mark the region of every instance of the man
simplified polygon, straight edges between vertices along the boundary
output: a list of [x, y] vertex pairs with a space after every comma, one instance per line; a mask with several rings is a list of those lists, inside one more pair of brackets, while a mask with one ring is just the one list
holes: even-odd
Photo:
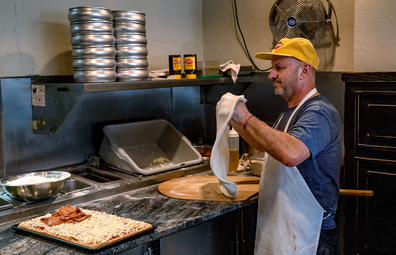
[[275, 93], [287, 101], [288, 106], [281, 114], [273, 128], [261, 121], [249, 112], [244, 102], [240, 101], [236, 104], [232, 118], [229, 122], [249, 144], [260, 151], [265, 151], [264, 164], [260, 180], [259, 203], [255, 254], [337, 254], [338, 248], [334, 217], [337, 207], [339, 192], [339, 177], [342, 154], [342, 126], [339, 114], [329, 101], [328, 101], [316, 91], [315, 76], [319, 61], [314, 48], [308, 40], [301, 38], [288, 39], [284, 37], [271, 52], [257, 53], [256, 57], [260, 59], [272, 60], [272, 70], [268, 76], [273, 82]]

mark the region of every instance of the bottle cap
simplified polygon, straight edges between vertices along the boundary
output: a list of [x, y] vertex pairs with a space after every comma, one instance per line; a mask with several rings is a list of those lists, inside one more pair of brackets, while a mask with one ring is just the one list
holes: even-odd
[[229, 137], [238, 137], [239, 135], [237, 131], [236, 132], [234, 128], [232, 128], [229, 132]]
[[196, 74], [186, 74], [186, 78], [189, 79], [196, 79], [196, 77], [197, 79]]

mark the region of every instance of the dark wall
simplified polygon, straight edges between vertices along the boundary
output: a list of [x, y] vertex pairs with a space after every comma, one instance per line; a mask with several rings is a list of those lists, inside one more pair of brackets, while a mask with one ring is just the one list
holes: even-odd
[[[212, 86], [205, 91], [205, 93], [210, 95], [212, 101], [205, 105], [206, 121], [206, 127], [207, 131], [206, 142], [211, 145], [214, 143], [216, 137], [215, 108], [216, 102], [220, 100], [221, 96], [227, 92], [233, 93], [237, 95], [243, 94], [247, 100], [246, 104], [252, 114], [269, 124], [272, 124], [277, 118], [280, 113], [287, 105], [285, 100], [279, 96], [274, 95], [274, 91], [272, 81], [268, 79], [268, 73], [256, 73], [253, 77], [253, 82], [246, 87], [231, 84], [226, 86], [220, 85]], [[337, 72], [317, 72], [316, 83], [318, 92], [327, 98], [335, 107], [339, 113], [343, 123], [344, 119], [344, 82], [341, 81], [341, 73]]]

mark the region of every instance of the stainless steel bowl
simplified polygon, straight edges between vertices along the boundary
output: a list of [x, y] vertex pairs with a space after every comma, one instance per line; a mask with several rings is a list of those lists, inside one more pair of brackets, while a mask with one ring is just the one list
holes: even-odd
[[68, 18], [70, 22], [79, 21], [99, 20], [103, 20], [112, 21], [112, 15], [111, 10], [108, 9], [103, 7], [81, 6], [77, 7], [74, 7], [69, 9]]
[[149, 76], [149, 74], [146, 68], [117, 68], [117, 81], [129, 81], [144, 80], [148, 78]]
[[92, 33], [85, 33], [83, 34], [75, 34], [71, 36], [70, 43], [74, 46], [90, 46], [109, 45], [115, 45], [115, 38], [113, 34]]
[[105, 33], [110, 34], [114, 33], [113, 23], [109, 21], [81, 21], [77, 22], [72, 22], [70, 25], [70, 32], [72, 35], [75, 34], [92, 33], [90, 32], [101, 33]]
[[76, 69], [83, 69], [102, 68], [114, 68], [116, 67], [116, 63], [115, 58], [74, 58], [73, 61], [73, 68]]
[[74, 72], [73, 76], [76, 82], [88, 82], [86, 83], [95, 82], [112, 82], [116, 81], [117, 77], [117, 74], [115, 68], [100, 68], [102, 69], [81, 70], [79, 70], [75, 69]]
[[121, 22], [114, 22], [114, 32], [116, 36], [117, 36], [122, 33], [135, 33], [146, 34], [145, 24], [142, 24], [134, 22], [123, 21]]
[[[71, 175], [71, 174], [67, 172], [57, 171], [46, 171], [42, 172], [36, 172], [26, 173], [18, 175], [7, 177], [0, 180], [0, 182], [7, 194], [14, 198], [18, 200], [25, 201], [35, 201], [44, 199], [52, 197], [56, 195], [60, 191], [63, 186], [65, 182]], [[11, 182], [25, 177], [37, 177], [54, 178], [54, 180], [52, 181], [42, 183], [30, 184], [19, 184], [21, 185], [12, 184]]]
[[98, 45], [96, 46], [74, 46], [72, 52], [73, 59], [74, 58], [83, 58], [88, 57], [86, 58], [92, 57], [92, 58], [96, 57], [103, 58], [114, 58], [116, 54], [116, 50], [114, 45], [106, 45], [100, 46], [102, 45]]
[[129, 44], [142, 44], [146, 45], [147, 43], [147, 39], [145, 35], [144, 34], [130, 33], [120, 33], [115, 36], [116, 38], [116, 45]]
[[132, 55], [137, 56], [137, 55], [142, 56], [146, 56], [148, 55], [148, 51], [146, 45], [142, 44], [128, 44], [122, 45], [124, 44], [120, 45], [116, 45], [117, 54], [115, 55], [118, 57], [127, 57]]
[[147, 68], [148, 66], [148, 62], [146, 57], [134, 56], [130, 56], [132, 57], [121, 57], [116, 59], [117, 67], [118, 68]]
[[132, 21], [138, 23], [144, 24], [146, 23], [145, 14], [138, 11], [130, 11], [114, 10], [116, 11], [112, 11], [113, 19], [113, 20], [118, 22], [123, 21]]

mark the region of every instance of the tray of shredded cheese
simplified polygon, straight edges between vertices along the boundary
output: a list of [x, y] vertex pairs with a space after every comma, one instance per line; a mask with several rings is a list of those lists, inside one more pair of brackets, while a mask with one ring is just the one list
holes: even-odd
[[109, 248], [122, 242], [140, 237], [154, 231], [155, 227], [154, 225], [144, 222], [96, 211], [79, 208], [68, 205], [62, 207], [52, 214], [48, 214], [11, 226], [15, 231], [28, 234], [71, 246], [90, 252], [97, 252]]

